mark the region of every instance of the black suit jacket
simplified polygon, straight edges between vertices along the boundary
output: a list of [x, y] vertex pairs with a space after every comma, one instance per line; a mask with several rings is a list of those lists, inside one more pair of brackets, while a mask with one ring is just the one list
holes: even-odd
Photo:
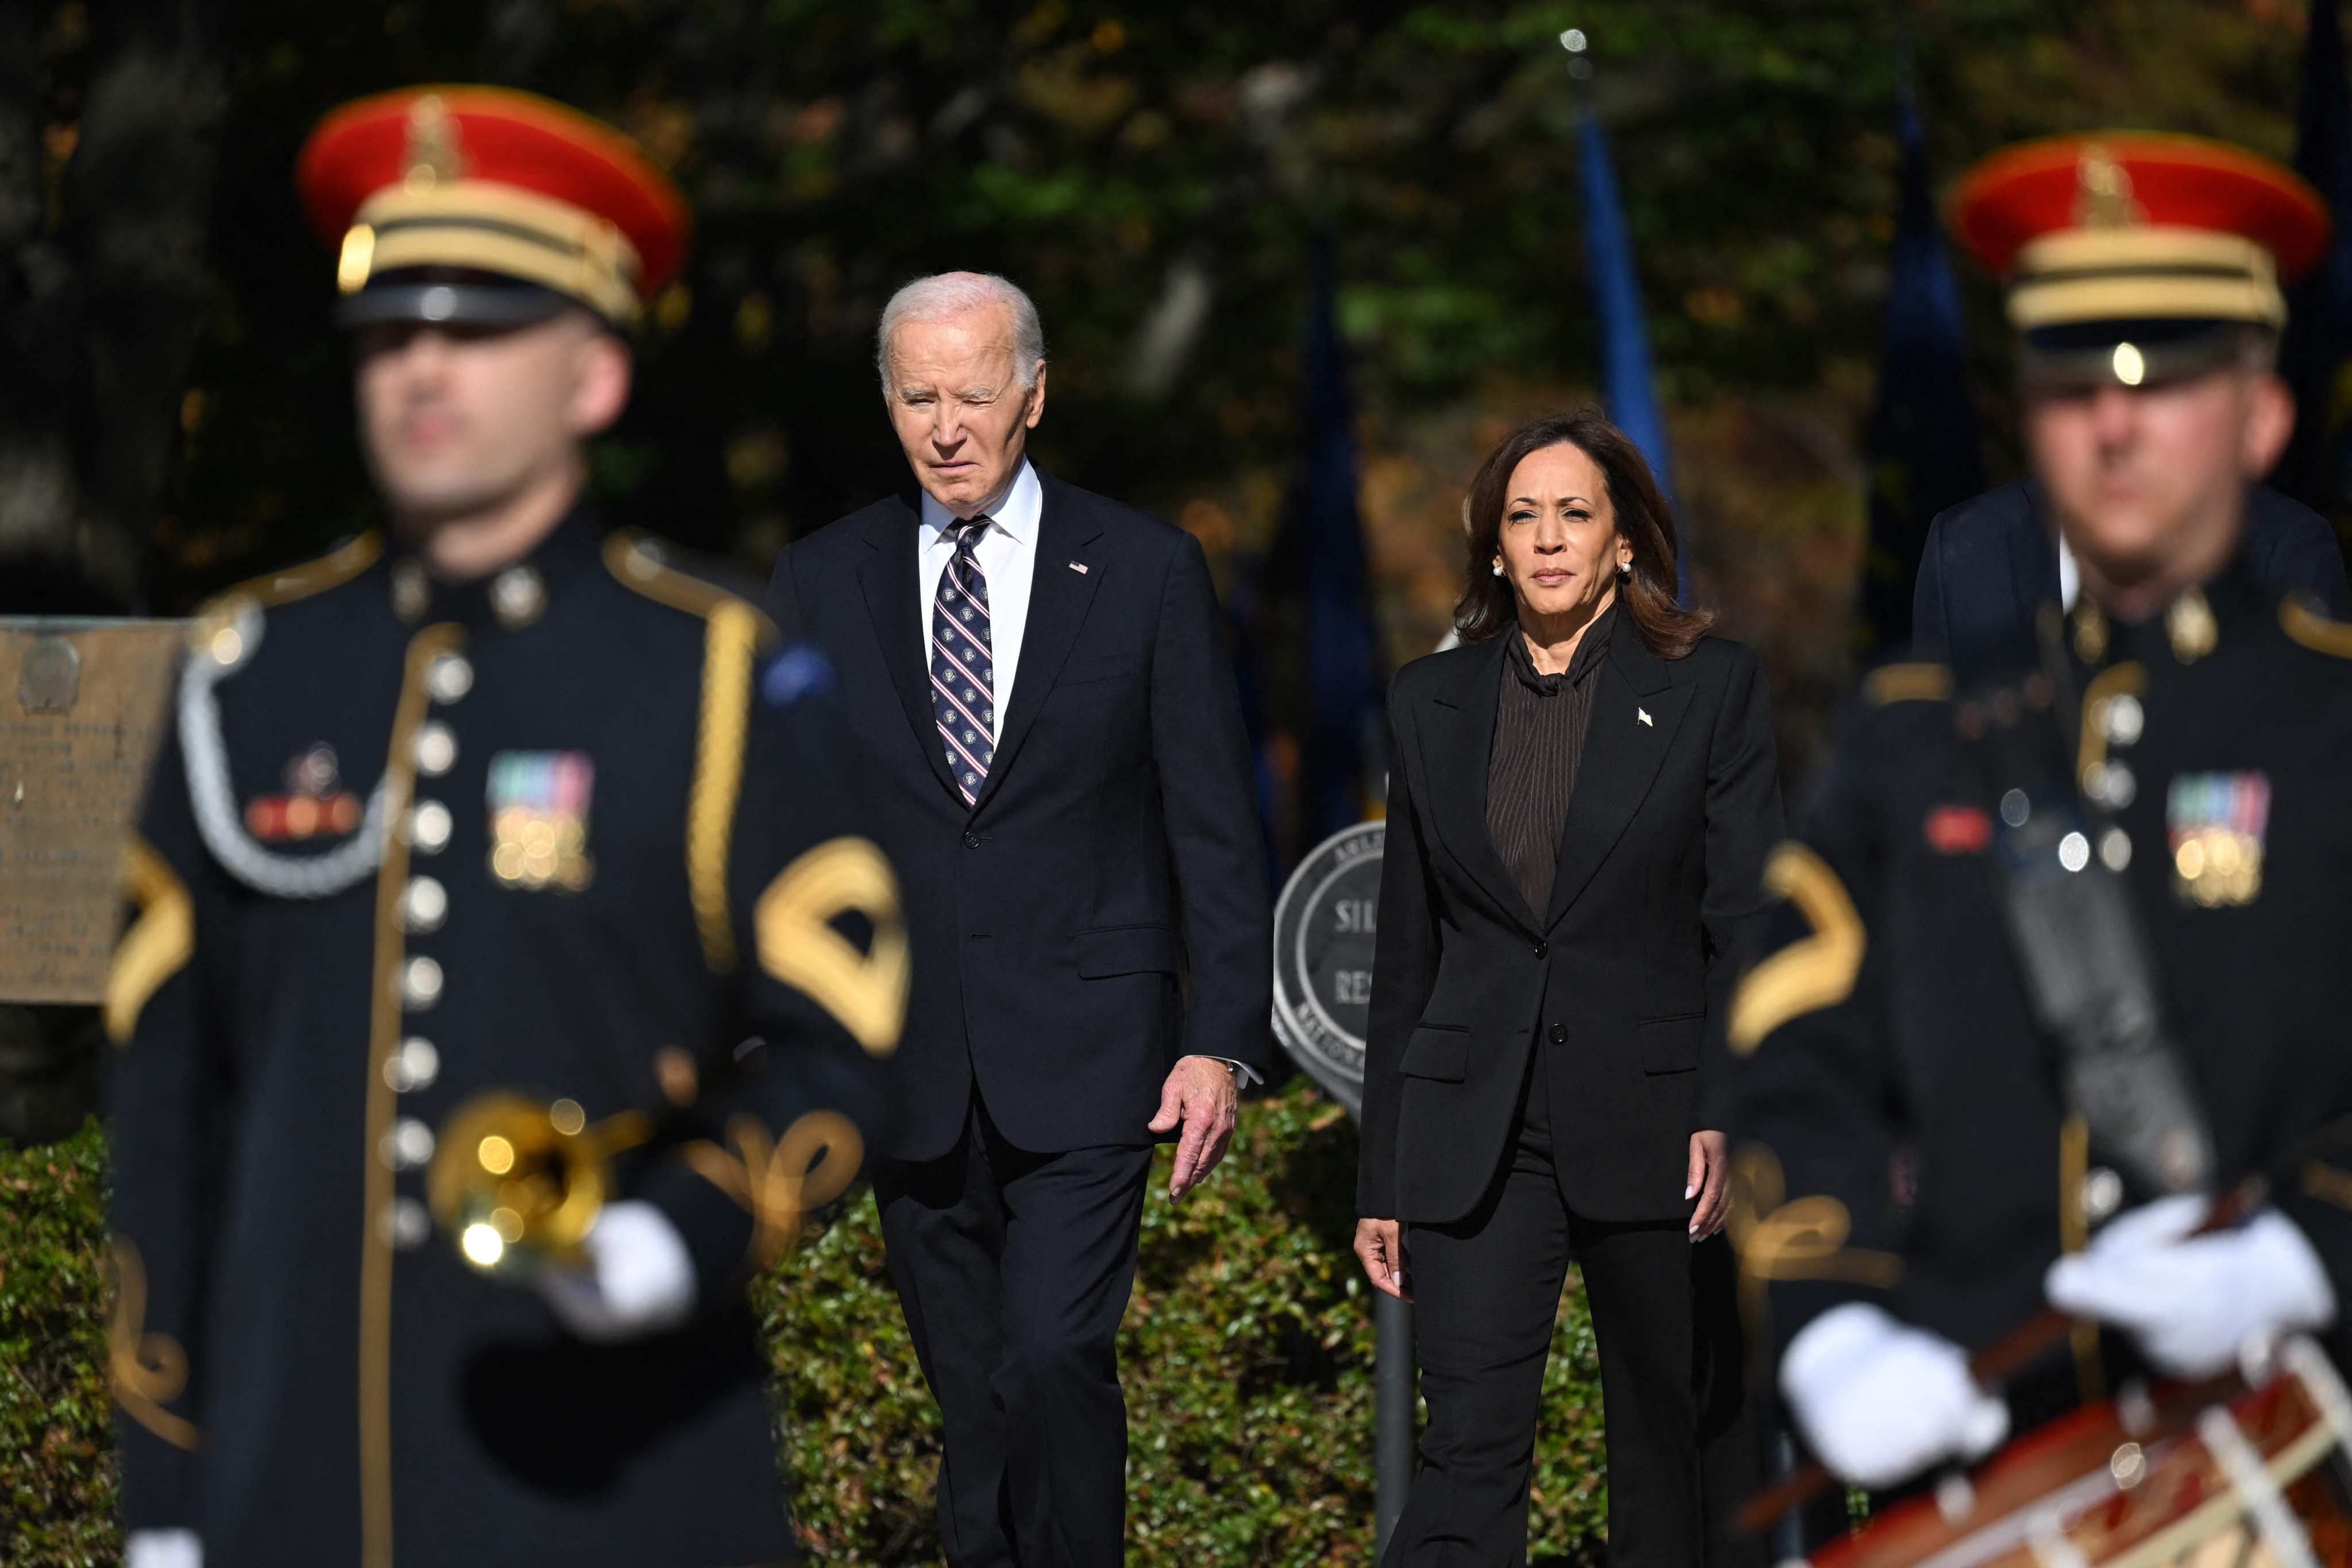
[[954, 789], [933, 717], [918, 576], [920, 502], [910, 488], [796, 542], [779, 563], [773, 589], [829, 651], [843, 686], [842, 708], [867, 761], [875, 833], [899, 870], [915, 957], [912, 995], [898, 1053], [908, 1109], [888, 1157], [926, 1160], [950, 1152], [962, 1130], [975, 1083], [997, 1125], [1016, 1147], [1041, 1152], [1153, 1141], [1148, 1130], [1169, 1068], [1181, 1054], [1211, 1054], [1268, 1068], [1272, 978], [1269, 888], [1249, 752], [1211, 578], [1199, 543], [1181, 529], [1040, 473], [1044, 497], [1029, 617], [991, 773], [973, 808]]
[[1362, 1215], [1442, 1224], [1468, 1214], [1487, 1189], [1507, 1149], [1532, 1042], [1549, 1041], [1556, 1156], [1563, 1192], [1579, 1215], [1603, 1221], [1650, 1221], [1685, 1215], [1688, 1136], [1695, 1130], [1701, 1045], [1709, 1014], [1727, 1005], [1739, 935], [1765, 909], [1760, 868], [1782, 831], [1771, 725], [1755, 653], [1742, 644], [1708, 637], [1680, 661], [1658, 658], [1625, 616], [1616, 616], [1565, 826], [1549, 910], [1531, 912], [1507, 874], [1486, 828], [1486, 779], [1508, 633], [1416, 660], [1400, 671], [1391, 688], [1391, 773], [1369, 1035], [1358, 1205]]
[[[1939, 649], [1962, 671], [1998, 669], [2035, 663], [2034, 608], [2060, 597], [2057, 550], [2038, 484], [2026, 479], [1988, 492], [1937, 514], [1930, 527], [1915, 587], [1914, 639], [1923, 649]], [[2352, 592], [2336, 537], [2325, 520], [2300, 503], [2263, 485], [2249, 487], [2243, 552], [2258, 584], [2280, 595], [2296, 592], [2314, 598], [2334, 618], [2352, 617]]]

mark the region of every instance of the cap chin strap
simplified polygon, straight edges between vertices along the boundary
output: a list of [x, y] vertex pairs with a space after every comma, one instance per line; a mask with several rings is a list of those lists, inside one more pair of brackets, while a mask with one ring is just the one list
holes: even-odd
[[318, 900], [343, 891], [373, 874], [381, 863], [389, 819], [394, 808], [387, 778], [377, 783], [355, 837], [325, 855], [290, 857], [266, 849], [244, 829], [231, 784], [215, 687], [250, 660], [261, 639], [264, 620], [260, 607], [248, 602], [237, 609], [226, 627], [236, 637], [236, 651], [226, 660], [205, 647], [184, 660], [177, 697], [177, 712], [190, 800], [199, 834], [217, 862], [241, 883], [268, 896], [294, 900]]

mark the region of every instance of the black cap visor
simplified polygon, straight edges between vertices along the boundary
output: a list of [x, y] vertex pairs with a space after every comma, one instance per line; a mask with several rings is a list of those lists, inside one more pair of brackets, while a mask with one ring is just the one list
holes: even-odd
[[2249, 334], [2267, 330], [2242, 321], [2146, 319], [2074, 322], [2035, 329], [2021, 335], [2020, 368], [2027, 385], [2041, 391], [2088, 390], [2108, 385], [2147, 387], [2192, 378], [2239, 363]]
[[342, 298], [336, 310], [337, 324], [349, 329], [386, 322], [411, 322], [508, 328], [533, 325], [572, 310], [593, 310], [581, 301], [542, 286], [470, 268], [409, 268], [385, 272], [371, 279], [363, 288]]

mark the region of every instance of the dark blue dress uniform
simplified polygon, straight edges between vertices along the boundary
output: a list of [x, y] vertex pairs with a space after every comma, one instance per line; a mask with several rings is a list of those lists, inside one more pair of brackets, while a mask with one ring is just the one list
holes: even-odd
[[[1864, 1300], [1977, 1351], [2041, 1310], [2046, 1268], [2118, 1208], [2153, 1197], [2099, 1163], [2061, 1090], [2054, 1047], [2037, 1022], [1994, 880], [2005, 785], [1982, 780], [1966, 738], [2001, 712], [2050, 733], [2109, 796], [2114, 833], [2074, 850], [2119, 863], [2154, 964], [2159, 1004], [2211, 1130], [2221, 1182], [2267, 1170], [2275, 1205], [2308, 1236], [2343, 1300], [2352, 1297], [2352, 1057], [2342, 1043], [2352, 1000], [2352, 821], [2342, 806], [2352, 763], [2352, 628], [2264, 593], [2242, 559], [2168, 616], [2135, 627], [2104, 623], [2094, 606], [2078, 607], [2068, 641], [2084, 717], [2068, 734], [2045, 687], [2028, 679], [1956, 692], [1942, 666], [1896, 664], [1874, 674], [1843, 727], [1826, 775], [1766, 875], [1780, 903], [1764, 954], [1744, 979], [1729, 1017], [1737, 1237], [1750, 1299], [1781, 1344], [1833, 1305]], [[2012, 1389], [2017, 1429], [2117, 1384], [2119, 1337], [2085, 1327]]]
[[[474, 583], [436, 584], [418, 559], [369, 538], [228, 595], [198, 619], [126, 871], [137, 914], [119, 946], [108, 999], [119, 1294], [110, 1340], [130, 1529], [198, 1531], [208, 1568], [273, 1563], [737, 1564], [790, 1557], [761, 1352], [740, 1283], [789, 1245], [806, 1208], [845, 1185], [888, 1121], [884, 1066], [903, 1025], [908, 952], [893, 869], [866, 836], [824, 658], [735, 595], [575, 509], [523, 559]], [[320, 231], [338, 247], [342, 320], [508, 331], [583, 310], [622, 332], [677, 267], [686, 217], [669, 182], [612, 129], [529, 94], [447, 86], [370, 99], [330, 115], [303, 151], [299, 182]], [[567, 1333], [535, 1290], [474, 1270], [447, 1230], [480, 1262], [502, 1216], [426, 1205], [436, 1151], [487, 1156], [493, 1141], [449, 1123], [487, 1091], [519, 1094], [560, 1131], [644, 1121], [652, 1135], [615, 1158], [611, 1195], [654, 1205], [685, 1243], [698, 1285], [693, 1314], [673, 1329], [593, 1345]]]
[[[2138, 626], [2113, 623], [2088, 590], [2066, 618], [2053, 602], [2025, 667], [1955, 675], [1940, 664], [1890, 665], [1868, 677], [1794, 837], [1768, 862], [1767, 889], [1783, 901], [1727, 1016], [1736, 1236], [1748, 1303], [1783, 1346], [1832, 1307], [1864, 1301], [1975, 1352], [2043, 1310], [2047, 1269], [2110, 1215], [2173, 1190], [2220, 1192], [2262, 1175], [2271, 1204], [2305, 1235], [2341, 1300], [2352, 1300], [2352, 629], [2265, 585], [2267, 538], [2248, 529], [2226, 568]], [[2213, 374], [2247, 374], [2285, 313], [2280, 285], [2319, 254], [2326, 211], [2294, 174], [2239, 150], [2190, 138], [2115, 133], [2033, 143], [1996, 154], [1964, 180], [1952, 205], [1958, 236], [2010, 280], [2009, 309], [2028, 384], [2098, 396]], [[2121, 1336], [2086, 1321], [2007, 1387], [2013, 1431], [2110, 1391], [2137, 1363]], [[2084, 1070], [2130, 1062], [2095, 1093]]]
[[[230, 596], [198, 622], [173, 721], [129, 858], [139, 912], [121, 946], [107, 1012], [118, 1042], [111, 1092], [121, 1297], [113, 1340], [130, 1526], [198, 1528], [209, 1564], [349, 1563], [740, 1563], [788, 1557], [762, 1360], [739, 1283], [789, 1237], [793, 1185], [811, 1157], [794, 1125], [833, 1128], [822, 1178], [837, 1188], [885, 1116], [880, 1072], [902, 1016], [907, 955], [890, 868], [861, 835], [824, 660], [740, 599], [575, 513], [528, 559], [478, 583], [446, 586], [371, 537]], [[620, 1193], [658, 1205], [688, 1242], [700, 1286], [697, 1314], [679, 1329], [607, 1346], [568, 1337], [535, 1293], [470, 1269], [426, 1214], [424, 1173], [445, 1118], [473, 1094], [499, 1088], [574, 1103], [588, 1121], [633, 1109], [666, 1111], [657, 1142], [624, 1163]]]

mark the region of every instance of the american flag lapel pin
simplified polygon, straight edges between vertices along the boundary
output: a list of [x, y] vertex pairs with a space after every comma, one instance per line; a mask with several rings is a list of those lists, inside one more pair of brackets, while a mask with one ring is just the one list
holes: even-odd
[[1089, 569], [1086, 563], [1076, 561], [1072, 561], [1067, 563], [1069, 569], [1081, 574], [1086, 574]]
[[1644, 726], [1654, 727], [1651, 715], [1643, 709], [1637, 705], [1637, 721]]

